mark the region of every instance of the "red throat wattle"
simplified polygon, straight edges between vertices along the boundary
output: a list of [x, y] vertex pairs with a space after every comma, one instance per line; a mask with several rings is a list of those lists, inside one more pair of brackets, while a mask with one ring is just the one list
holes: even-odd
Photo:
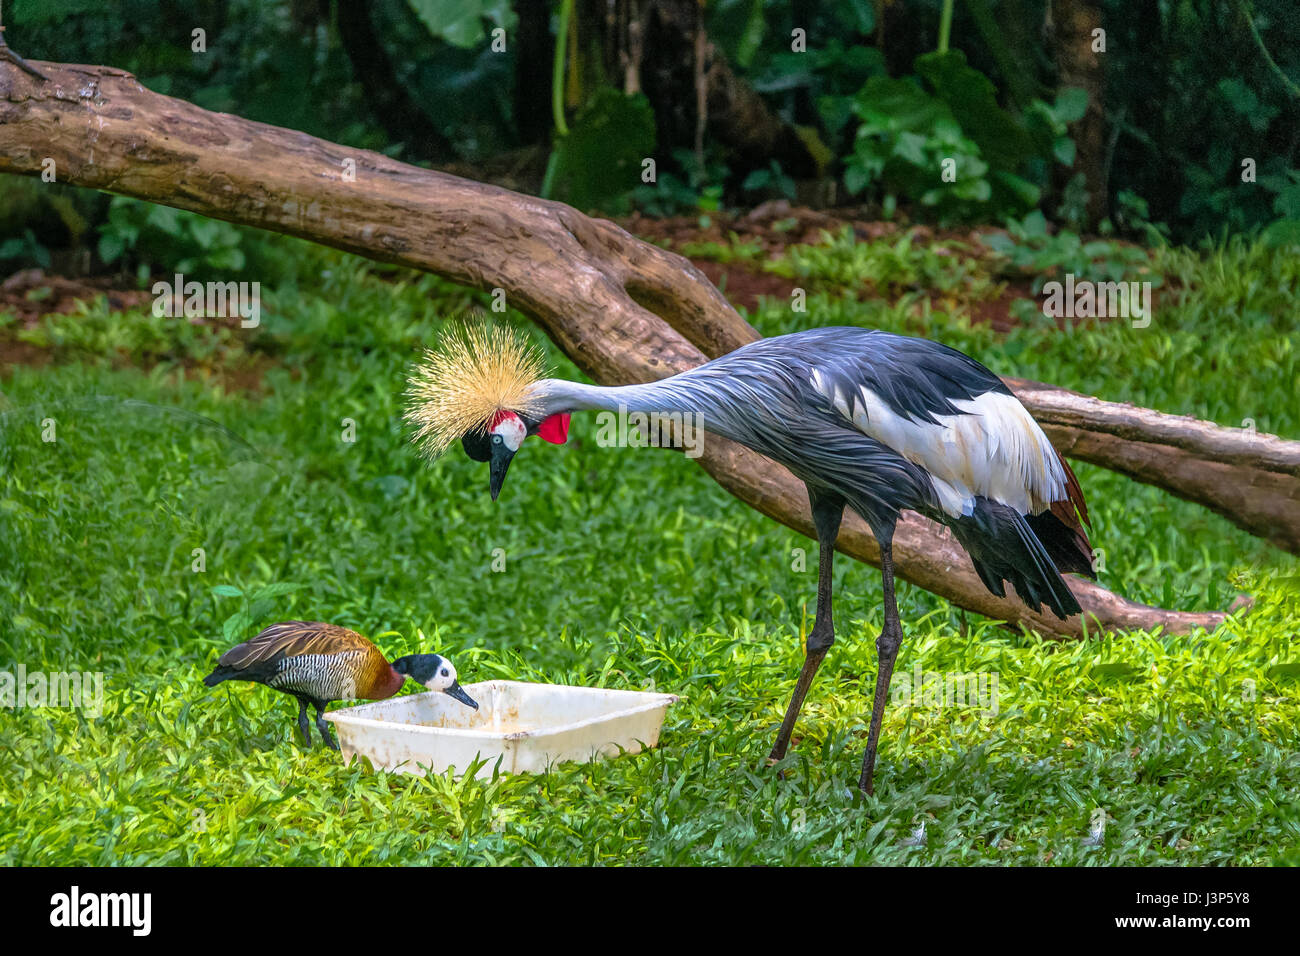
[[565, 412], [549, 416], [540, 423], [536, 434], [545, 441], [556, 444], [566, 443], [570, 420], [570, 413]]

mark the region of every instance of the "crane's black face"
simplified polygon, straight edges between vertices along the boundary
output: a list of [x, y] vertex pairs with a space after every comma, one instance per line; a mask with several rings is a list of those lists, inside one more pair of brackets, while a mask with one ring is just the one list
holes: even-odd
[[462, 446], [472, 460], [489, 462], [489, 489], [492, 499], [496, 500], [502, 488], [510, 464], [528, 432], [528, 427], [519, 416], [511, 412], [502, 412], [493, 426], [488, 431], [473, 431], [462, 437]]

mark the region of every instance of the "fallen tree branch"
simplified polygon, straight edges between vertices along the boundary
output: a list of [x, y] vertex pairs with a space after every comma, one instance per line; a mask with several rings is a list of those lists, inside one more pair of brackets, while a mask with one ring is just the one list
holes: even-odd
[[1161, 487], [1182, 498], [1203, 505], [1280, 548], [1300, 555], [1300, 443], [1242, 429], [1230, 429], [1189, 417], [1174, 416], [1131, 405], [1107, 402], [1071, 391], [1020, 380], [1006, 380], [1064, 455], [1119, 471], [1136, 480]]
[[[697, 365], [724, 343], [757, 336], [694, 265], [672, 253], [637, 240], [610, 222], [588, 218], [566, 206], [393, 161], [379, 154], [338, 146], [307, 135], [204, 110], [144, 89], [130, 74], [109, 68], [42, 63], [51, 81], [42, 83], [15, 68], [0, 66], [0, 171], [38, 175], [49, 158], [61, 182], [123, 194], [301, 237], [374, 258], [438, 274], [481, 289], [504, 288], [512, 305], [533, 316], [583, 371], [599, 382], [613, 384], [653, 380]], [[995, 598], [979, 582], [968, 559], [948, 536], [922, 519], [909, 516], [899, 527], [894, 554], [901, 576], [970, 610], [1058, 636], [1077, 636], [1085, 630], [1079, 617], [1064, 622], [1030, 613], [1018, 601]], [[714, 438], [702, 461], [709, 473], [743, 501], [797, 530], [811, 532], [806, 495], [790, 473], [744, 448]], [[1092, 628], [1165, 628], [1172, 631], [1217, 627], [1223, 613], [1188, 613], [1152, 608], [1126, 600], [1089, 581], [1070, 580]], [[878, 548], [861, 521], [846, 520], [838, 548], [853, 557], [878, 564]]]

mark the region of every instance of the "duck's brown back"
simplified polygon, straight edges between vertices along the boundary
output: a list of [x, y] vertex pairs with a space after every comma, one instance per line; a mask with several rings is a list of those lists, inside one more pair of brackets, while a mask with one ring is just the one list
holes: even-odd
[[238, 670], [264, 672], [261, 680], [269, 686], [288, 692], [305, 694], [315, 699], [324, 701], [359, 698], [375, 699], [392, 696], [405, 680], [396, 674], [382, 652], [368, 639], [346, 628], [323, 622], [290, 621], [272, 625], [254, 637], [224, 653], [218, 663]]

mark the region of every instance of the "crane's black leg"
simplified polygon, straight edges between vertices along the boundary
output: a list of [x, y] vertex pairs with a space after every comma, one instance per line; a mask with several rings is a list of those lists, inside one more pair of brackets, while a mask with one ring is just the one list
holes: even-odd
[[312, 744], [312, 739], [310, 733], [310, 726], [307, 711], [307, 699], [300, 697], [298, 699], [300, 707], [298, 722], [306, 746], [310, 747]]
[[888, 536], [880, 536], [882, 576], [884, 596], [884, 627], [877, 639], [878, 669], [869, 735], [859, 785], [860, 789], [869, 795], [873, 793], [873, 776], [883, 715], [896, 658], [903, 638], [895, 596], [892, 556], [892, 527]]
[[784, 758], [802, 704], [817, 671], [834, 641], [832, 610], [832, 568], [835, 542], [843, 516], [844, 500], [838, 496], [824, 492], [815, 492], [809, 487], [810, 505], [819, 543], [819, 570], [817, 611], [814, 626], [806, 641], [805, 662], [770, 756], [769, 761], [778, 761]]
[[325, 702], [313, 700], [313, 704], [317, 712], [316, 724], [319, 731], [326, 746], [335, 750], [339, 750], [339, 746], [334, 740], [327, 723], [324, 719], [324, 714]]

